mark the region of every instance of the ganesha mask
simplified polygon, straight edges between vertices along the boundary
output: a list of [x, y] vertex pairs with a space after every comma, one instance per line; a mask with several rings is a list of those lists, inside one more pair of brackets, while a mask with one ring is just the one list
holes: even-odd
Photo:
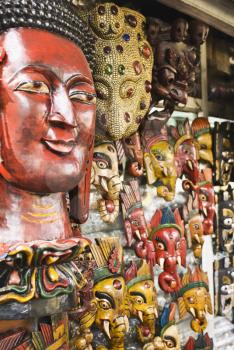
[[127, 296], [129, 308], [129, 312], [131, 316], [135, 317], [141, 322], [137, 327], [137, 334], [140, 341], [144, 343], [153, 339], [156, 331], [155, 327], [156, 319], [158, 318], [157, 303], [157, 296], [153, 278], [152, 269], [150, 265], [145, 262], [147, 261], [141, 260], [138, 264], [132, 263], [125, 273], [125, 280], [127, 284]]
[[141, 258], [146, 259], [151, 265], [155, 265], [155, 250], [152, 242], [148, 238], [148, 228], [143, 209], [142, 204], [141, 198], [140, 191], [137, 180], [132, 180], [123, 184], [123, 189], [121, 192], [122, 208], [124, 220], [124, 224], [125, 234], [128, 246], [130, 247], [135, 239], [136, 242], [134, 247], [136, 255]]
[[158, 279], [160, 288], [166, 292], [170, 293], [178, 291], [181, 285], [180, 277], [177, 270], [177, 264], [180, 266], [186, 266], [186, 242], [184, 236], [183, 222], [177, 208], [173, 213], [169, 207], [159, 210], [158, 209], [151, 220], [151, 232], [150, 237], [155, 247], [156, 263], [164, 270], [160, 274]]
[[203, 164], [207, 167], [212, 167], [213, 163], [212, 141], [212, 136], [211, 132], [210, 125], [208, 118], [202, 117], [196, 117], [198, 118], [194, 119], [191, 126], [194, 138], [195, 138], [199, 145], [199, 157], [200, 159], [198, 163]]
[[97, 4], [86, 16], [86, 19], [96, 38], [96, 63], [94, 71], [94, 78], [97, 95], [97, 124], [96, 137], [99, 139], [107, 139], [115, 141], [127, 137], [136, 132], [150, 105], [151, 93], [151, 82], [153, 59], [152, 49], [146, 39], [144, 32], [145, 18], [140, 13], [126, 8], [122, 8], [112, 3]]
[[181, 350], [180, 336], [179, 333], [178, 328], [173, 322], [169, 322], [161, 331], [160, 336], [155, 337], [153, 341], [147, 344], [143, 347], [143, 350]]
[[91, 250], [93, 257], [96, 262], [96, 267], [94, 270], [94, 276], [93, 299], [91, 303], [93, 305], [92, 309], [81, 317], [80, 323], [81, 329], [86, 329], [94, 325], [100, 329], [105, 335], [109, 343], [108, 349], [115, 350], [124, 350], [124, 337], [129, 328], [129, 325], [125, 310], [126, 287], [122, 272], [122, 265], [123, 253], [118, 238], [113, 237], [111, 238], [97, 239], [95, 244], [91, 244]]
[[179, 292], [180, 296], [178, 300], [179, 308], [180, 318], [183, 318], [188, 311], [192, 316], [191, 327], [195, 332], [199, 333], [203, 333], [203, 332], [207, 326], [206, 312], [212, 314], [212, 310], [211, 299], [209, 292], [209, 290], [207, 274], [204, 272], [197, 266], [193, 273], [188, 268], [188, 272], [183, 276], [182, 283], [182, 287]]
[[98, 201], [98, 205], [101, 218], [105, 222], [110, 223], [114, 222], [117, 217], [119, 213], [119, 195], [121, 187], [121, 182], [119, 174], [118, 165], [118, 161], [117, 152], [113, 144], [109, 142], [103, 142], [96, 145], [94, 149], [91, 182], [100, 192], [102, 196], [102, 199]]
[[193, 138], [190, 127], [188, 118], [186, 119], [183, 124], [177, 121], [177, 127], [171, 126], [170, 130], [171, 132], [172, 141], [174, 142], [175, 160], [177, 175], [179, 177], [183, 176], [183, 175], [194, 183], [198, 181], [199, 176], [198, 157], [199, 145]]
[[144, 161], [146, 172], [148, 184], [153, 185], [157, 188], [157, 195], [164, 198], [165, 200], [170, 201], [174, 198], [175, 193], [176, 179], [177, 178], [175, 165], [174, 158], [174, 152], [168, 141], [167, 135], [159, 135], [150, 138], [146, 144], [144, 156]]
[[[208, 235], [212, 234], [214, 229], [213, 227], [214, 223], [215, 211], [215, 200], [214, 189], [212, 183], [208, 181], [200, 181], [195, 186], [192, 182], [188, 180], [183, 180], [183, 189], [189, 193], [189, 197], [187, 206], [187, 210], [189, 214], [190, 218], [195, 215], [199, 213], [202, 219], [203, 231], [204, 235]], [[204, 173], [201, 174], [204, 175]]]

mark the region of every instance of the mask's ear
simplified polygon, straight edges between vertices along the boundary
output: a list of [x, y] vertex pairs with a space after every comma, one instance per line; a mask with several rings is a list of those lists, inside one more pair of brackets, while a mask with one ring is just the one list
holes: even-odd
[[212, 315], [213, 313], [212, 305], [211, 298], [210, 294], [208, 292], [207, 301], [208, 312]]
[[87, 221], [89, 213], [90, 186], [91, 180], [91, 174], [92, 164], [93, 152], [94, 142], [92, 142], [92, 144], [90, 148], [89, 149], [88, 154], [86, 160], [86, 167], [84, 176], [81, 179], [78, 184], [74, 189], [69, 192], [70, 204], [70, 215], [75, 222], [79, 224], [81, 224]]
[[179, 314], [179, 318], [182, 319], [184, 318], [187, 312], [186, 307], [184, 302], [183, 297], [179, 297], [178, 300]]

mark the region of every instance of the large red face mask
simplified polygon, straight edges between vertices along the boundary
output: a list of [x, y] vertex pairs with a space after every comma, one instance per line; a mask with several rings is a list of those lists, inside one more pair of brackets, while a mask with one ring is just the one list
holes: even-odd
[[[177, 264], [185, 266], [186, 264], [186, 242], [183, 236], [183, 223], [181, 219], [177, 208], [173, 214], [169, 208], [163, 208], [163, 210], [157, 210], [154, 216], [151, 221], [152, 231], [150, 237], [153, 242], [155, 247], [155, 251], [156, 261], [159, 266], [164, 270], [159, 276], [159, 284], [162, 289], [166, 292], [170, 293], [175, 292], [179, 290], [181, 284], [179, 275], [177, 271]], [[171, 220], [173, 215], [175, 220]]]
[[[86, 59], [82, 51], [73, 43], [59, 36], [45, 31], [25, 28], [11, 29], [0, 37], [0, 45], [6, 50], [6, 56], [1, 68], [1, 107], [0, 128], [2, 164], [10, 182], [16, 186], [30, 192], [41, 193], [66, 192], [74, 188], [89, 172], [91, 164], [90, 157], [92, 151], [94, 128], [95, 106], [95, 93], [91, 73]], [[44, 45], [38, 45], [39, 41]], [[84, 189], [89, 192], [89, 188]]]

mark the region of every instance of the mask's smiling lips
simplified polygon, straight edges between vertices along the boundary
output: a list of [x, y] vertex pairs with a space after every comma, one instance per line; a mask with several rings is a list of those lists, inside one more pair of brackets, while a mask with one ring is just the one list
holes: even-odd
[[69, 154], [73, 149], [75, 147], [76, 143], [74, 139], [68, 140], [56, 140], [42, 139], [42, 142], [51, 150], [63, 155]]

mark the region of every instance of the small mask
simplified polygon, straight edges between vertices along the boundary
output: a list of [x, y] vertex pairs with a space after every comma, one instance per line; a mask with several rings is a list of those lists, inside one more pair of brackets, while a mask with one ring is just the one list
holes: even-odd
[[191, 220], [192, 215], [193, 216], [199, 213], [202, 219], [203, 225], [203, 231], [204, 235], [208, 235], [213, 234], [214, 229], [213, 224], [214, 226], [215, 210], [215, 201], [214, 188], [211, 182], [209, 181], [210, 175], [206, 175], [207, 172], [202, 172], [200, 175], [200, 180], [195, 186], [190, 180], [184, 180], [182, 184], [185, 191], [189, 192], [189, 199], [187, 203], [187, 211]]
[[[142, 136], [144, 148], [144, 161], [146, 172], [148, 184], [153, 185], [157, 188], [157, 195], [164, 198], [165, 200], [170, 201], [174, 198], [175, 193], [176, 177], [177, 179], [175, 164], [173, 147], [169, 144], [166, 127], [162, 127], [160, 135], [158, 129], [156, 135], [146, 135], [146, 133]], [[147, 124], [151, 124], [151, 120], [149, 118], [144, 125], [145, 130], [147, 130], [148, 126]], [[153, 127], [157, 125], [156, 121], [153, 125]]]
[[179, 292], [180, 296], [178, 300], [179, 308], [180, 318], [183, 318], [188, 311], [192, 316], [191, 327], [195, 332], [199, 333], [203, 333], [203, 332], [207, 326], [206, 312], [212, 313], [212, 309], [211, 300], [209, 292], [208, 281], [207, 274], [205, 273], [197, 266], [192, 274], [189, 268], [188, 271], [183, 277], [182, 282], [182, 287]]
[[198, 181], [199, 174], [198, 161], [199, 154], [198, 156], [199, 145], [193, 138], [190, 127], [188, 118], [186, 119], [183, 124], [177, 121], [177, 127], [171, 126], [170, 128], [171, 142], [174, 142], [175, 160], [176, 168], [178, 177], [182, 177], [183, 175], [194, 183]]
[[119, 347], [124, 347], [124, 338], [129, 329], [128, 319], [125, 312], [126, 287], [124, 279], [122, 275], [122, 267], [123, 251], [118, 238], [113, 237], [111, 238], [97, 239], [95, 244], [91, 244], [91, 251], [95, 261], [96, 261], [96, 267], [94, 270], [94, 277], [93, 298], [92, 302], [94, 307], [90, 311], [82, 316], [81, 321], [83, 328], [87, 328], [95, 324], [106, 336], [109, 341], [111, 349], [115, 349]]
[[214, 127], [213, 134], [213, 139], [214, 161], [214, 175], [213, 179], [215, 184], [225, 186], [231, 181], [231, 177], [233, 168], [234, 160], [234, 155], [233, 146], [234, 146], [232, 138], [234, 131], [234, 124], [227, 122], [219, 124], [220, 123], [216, 122]]
[[181, 18], [177, 18], [172, 24], [171, 29], [171, 37], [172, 41], [179, 42], [183, 42], [187, 39], [188, 33], [188, 27], [189, 29], [188, 23], [185, 19]]
[[202, 217], [198, 214], [191, 213], [191, 218], [189, 218], [188, 225], [189, 231], [191, 236], [191, 240], [192, 248], [194, 255], [197, 258], [201, 258], [202, 256], [202, 248], [204, 243], [203, 234], [204, 233], [203, 226]]
[[204, 336], [204, 334], [199, 334], [196, 340], [191, 335], [189, 338], [184, 347], [184, 350], [198, 350], [196, 349], [203, 350], [213, 350], [213, 341], [209, 336], [207, 332]]
[[156, 331], [155, 327], [156, 319], [158, 318], [157, 305], [157, 297], [156, 290], [154, 284], [153, 275], [151, 267], [142, 259], [139, 264], [132, 263], [125, 273], [125, 278], [127, 285], [127, 295], [129, 306], [130, 315], [137, 318], [140, 322], [140, 325], [137, 326], [137, 334], [140, 342], [145, 343], [153, 339]]
[[141, 258], [147, 259], [148, 262], [153, 265], [155, 264], [155, 251], [154, 247], [152, 243], [148, 238], [148, 229], [142, 205], [140, 191], [137, 180], [132, 180], [128, 183], [126, 182], [123, 186], [123, 191], [121, 191], [122, 207], [124, 219], [125, 234], [126, 236], [128, 246], [131, 246], [134, 238], [136, 242], [134, 247], [137, 256]]
[[151, 221], [151, 226], [152, 230], [150, 236], [150, 238], [154, 244], [155, 248], [156, 263], [164, 270], [160, 274], [158, 280], [160, 288], [165, 292], [170, 293], [178, 291], [181, 285], [180, 277], [177, 271], [177, 264], [180, 265], [186, 266], [186, 242], [183, 236], [184, 228], [178, 209], [176, 209], [173, 214], [169, 206], [161, 210], [157, 210]]
[[142, 175], [143, 173], [143, 153], [140, 140], [140, 136], [138, 132], [131, 136], [122, 140], [123, 146], [127, 160], [127, 162], [126, 169], [130, 176], [138, 177]]
[[220, 269], [218, 272], [218, 314], [222, 316], [230, 316], [232, 312], [232, 310], [234, 303], [234, 267], [230, 267], [225, 269]]
[[94, 149], [91, 183], [99, 190], [103, 198], [98, 202], [98, 206], [101, 218], [104, 222], [109, 223], [113, 223], [116, 219], [119, 213], [119, 195], [121, 188], [121, 182], [119, 174], [118, 165], [118, 159], [117, 152], [113, 144], [109, 142], [103, 142], [96, 145]]
[[219, 248], [223, 251], [227, 252], [228, 254], [232, 255], [234, 251], [234, 200], [232, 191], [229, 187], [229, 191], [225, 191], [225, 192], [220, 191], [219, 195], [218, 196], [219, 200], [218, 201], [218, 216], [219, 236]]
[[154, 338], [154, 341], [145, 345], [142, 350], [181, 350], [180, 339], [179, 330], [178, 332], [178, 327], [171, 322], [170, 321], [161, 331], [161, 332], [160, 336]]
[[97, 4], [95, 8], [89, 12], [87, 19], [96, 37], [96, 64], [93, 74], [97, 96], [97, 124], [96, 137], [100, 139], [110, 139], [115, 141], [131, 135], [136, 132], [149, 107], [151, 98], [151, 83], [153, 59], [152, 49], [146, 39], [144, 32], [145, 18], [138, 12], [125, 8], [119, 7], [113, 3], [106, 3], [102, 4]]
[[197, 47], [198, 47], [203, 44], [206, 40], [208, 36], [209, 31], [209, 27], [204, 23], [197, 20], [194, 20], [190, 22], [189, 29], [189, 42], [193, 45]]
[[201, 117], [196, 117], [198, 118], [194, 119], [191, 126], [194, 138], [196, 139], [200, 147], [199, 152], [199, 157], [200, 159], [199, 163], [203, 163], [208, 166], [206, 167], [211, 167], [213, 164], [212, 140], [212, 136], [210, 126], [208, 119], [209, 118]]

